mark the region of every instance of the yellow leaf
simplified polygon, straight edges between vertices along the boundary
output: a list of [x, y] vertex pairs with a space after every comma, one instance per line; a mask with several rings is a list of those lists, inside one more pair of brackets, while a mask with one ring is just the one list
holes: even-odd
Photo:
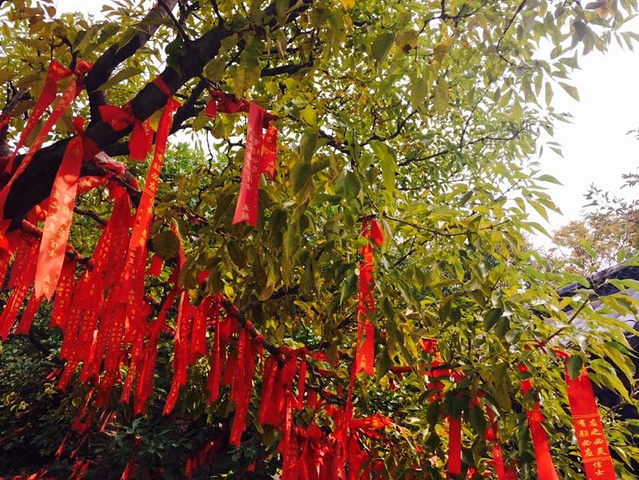
[[340, 0], [340, 4], [341, 3], [343, 8], [346, 9], [350, 9], [354, 7], [355, 5], [355, 0]]
[[315, 110], [313, 108], [309, 103], [302, 111], [301, 113], [302, 119], [306, 121], [309, 125], [314, 126], [316, 126], [317, 119]]

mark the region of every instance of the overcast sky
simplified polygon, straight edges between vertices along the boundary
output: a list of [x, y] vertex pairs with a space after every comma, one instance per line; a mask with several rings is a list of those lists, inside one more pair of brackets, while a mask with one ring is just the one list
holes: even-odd
[[[560, 111], [572, 113], [573, 124], [557, 124], [554, 139], [563, 145], [564, 159], [546, 148], [540, 161], [545, 172], [558, 178], [564, 185], [550, 187], [550, 194], [565, 215], [551, 214], [550, 224], [544, 224], [550, 231], [578, 217], [585, 202], [584, 195], [591, 183], [614, 192], [620, 196], [633, 197], [636, 193], [627, 189], [618, 190], [622, 183], [621, 174], [636, 171], [639, 164], [639, 140], [626, 132], [639, 127], [639, 47], [633, 52], [621, 48], [614, 42], [606, 54], [594, 52], [581, 59], [580, 70], [573, 73], [572, 80], [579, 90], [580, 102], [573, 100], [559, 87], [555, 88], [555, 108]], [[58, 12], [78, 10], [99, 15], [104, 0], [57, 0]], [[639, 32], [639, 17], [625, 27]], [[548, 246], [548, 241], [540, 237], [536, 243]]]
[[[591, 183], [620, 197], [633, 198], [638, 197], [636, 189], [621, 189], [623, 173], [636, 172], [639, 165], [639, 142], [634, 135], [628, 135], [628, 131], [639, 128], [639, 46], [634, 52], [621, 48], [614, 42], [606, 54], [594, 52], [582, 58], [580, 62], [581, 69], [573, 73], [572, 80], [579, 90], [580, 102], [575, 101], [559, 88], [555, 88], [555, 109], [570, 113], [574, 116], [572, 124], [557, 124], [554, 139], [563, 145], [564, 158], [560, 157], [547, 148], [543, 152], [541, 163], [545, 173], [550, 173], [565, 185], [550, 187], [550, 193], [565, 216], [551, 214], [549, 228], [554, 229], [577, 217], [586, 201], [584, 195]], [[639, 22], [633, 21], [631, 27], [634, 31], [639, 31]]]

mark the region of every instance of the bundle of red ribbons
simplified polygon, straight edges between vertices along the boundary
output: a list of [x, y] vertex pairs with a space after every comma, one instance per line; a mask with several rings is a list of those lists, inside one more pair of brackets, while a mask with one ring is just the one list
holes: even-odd
[[[570, 377], [565, 365], [564, 376], [567, 387], [569, 404], [587, 480], [603, 479], [608, 480], [616, 480], [614, 467], [598, 410], [592, 386], [585, 368], [576, 379]], [[543, 425], [544, 418], [539, 401], [535, 401], [532, 409], [526, 412], [533, 445], [537, 467], [537, 475], [540, 480], [559, 480], [552, 460], [547, 433]], [[493, 458], [492, 462], [496, 477], [500, 480], [517, 480], [516, 468], [505, 464], [503, 454], [499, 442], [497, 421], [491, 409], [486, 405], [486, 411], [490, 421], [485, 437], [492, 450]], [[436, 339], [428, 339], [423, 342], [423, 349], [434, 356], [431, 366], [432, 370], [425, 372], [430, 379], [429, 388], [435, 392], [431, 397], [431, 402], [441, 398], [444, 385], [438, 379], [446, 377], [458, 382], [464, 378], [463, 374], [452, 369], [441, 369]], [[462, 446], [460, 418], [448, 417], [449, 429], [449, 454], [447, 472], [449, 477], [456, 478], [461, 474], [461, 460]], [[533, 385], [529, 370], [525, 364], [520, 364], [519, 369], [521, 380], [521, 392], [524, 397], [532, 393]], [[553, 349], [556, 355], [564, 359], [566, 364], [571, 355], [561, 350]], [[480, 392], [469, 401], [479, 408], [479, 398], [484, 395]]]

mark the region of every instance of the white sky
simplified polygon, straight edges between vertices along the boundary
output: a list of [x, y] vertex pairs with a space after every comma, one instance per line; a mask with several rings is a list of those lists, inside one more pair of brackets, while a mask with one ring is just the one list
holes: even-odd
[[[628, 130], [639, 128], [639, 46], [632, 52], [621, 48], [614, 41], [606, 54], [594, 52], [580, 59], [580, 70], [573, 72], [572, 81], [579, 91], [580, 101], [575, 101], [558, 86], [554, 88], [555, 110], [572, 113], [573, 124], [556, 124], [555, 140], [563, 145], [564, 158], [560, 157], [546, 147], [540, 160], [544, 173], [549, 173], [561, 181], [563, 186], [550, 185], [549, 192], [563, 213], [563, 216], [550, 212], [550, 223], [538, 219], [550, 232], [572, 219], [578, 219], [582, 206], [586, 203], [584, 196], [590, 183], [623, 197], [633, 197], [638, 195], [627, 189], [619, 190], [622, 183], [621, 174], [637, 170], [639, 163], [639, 141], [632, 135], [627, 135]], [[58, 12], [79, 11], [99, 16], [104, 0], [56, 0]], [[635, 19], [624, 28], [639, 32], [639, 19]], [[541, 246], [549, 246], [549, 239], [539, 236], [532, 241]]]
[[[622, 174], [636, 171], [639, 166], [639, 142], [634, 135], [628, 135], [627, 131], [639, 128], [639, 46], [634, 52], [621, 48], [615, 41], [605, 55], [595, 51], [580, 59], [580, 69], [572, 74], [572, 83], [579, 89], [580, 101], [575, 101], [559, 87], [554, 88], [555, 107], [558, 111], [569, 112], [574, 116], [572, 124], [556, 124], [555, 138], [563, 147], [563, 159], [546, 147], [540, 160], [543, 170], [559, 179], [565, 185], [561, 186], [552, 185], [548, 191], [565, 216], [550, 213], [550, 224], [543, 222], [544, 226], [554, 229], [573, 219], [577, 219], [583, 206], [587, 203], [584, 197], [591, 183], [620, 197], [637, 198], [637, 192], [626, 188], [621, 190]], [[639, 32], [639, 22], [633, 20], [631, 29]], [[547, 240], [540, 238], [540, 243], [547, 244]]]

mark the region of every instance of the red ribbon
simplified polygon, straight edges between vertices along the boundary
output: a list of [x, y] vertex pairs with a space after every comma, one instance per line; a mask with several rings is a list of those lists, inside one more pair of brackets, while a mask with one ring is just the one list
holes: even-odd
[[[35, 262], [29, 260], [24, 267], [19, 269], [19, 277], [12, 272], [9, 284], [11, 289], [11, 284], [15, 283], [15, 288], [11, 295], [0, 316], [0, 339], [5, 339], [9, 334], [13, 326], [22, 305], [28, 293], [34, 278], [35, 270]], [[31, 256], [32, 259], [38, 246], [34, 243], [32, 246], [25, 246], [28, 250], [25, 256]], [[16, 269], [17, 259], [14, 263], [14, 269]], [[17, 265], [18, 268], [22, 265]]]
[[259, 175], [263, 172], [259, 169], [263, 166], [261, 161], [262, 128], [266, 112], [260, 106], [250, 102], [248, 126], [246, 141], [244, 163], [242, 173], [242, 177], [239, 195], [233, 220], [233, 224], [245, 221], [254, 227], [257, 225], [258, 209]]
[[18, 324], [15, 333], [18, 334], [28, 334], [36, 313], [41, 303], [42, 298], [37, 298], [34, 294], [30, 298]]
[[[498, 480], [516, 480], [517, 478], [515, 471], [511, 468], [506, 466], [501, 448], [499, 443], [498, 430], [498, 424], [491, 409], [486, 406], [486, 410], [491, 423], [490, 427], [486, 429], [486, 441], [493, 444], [492, 447], [492, 454], [493, 458], [492, 462], [494, 465], [496, 475]], [[475, 398], [475, 404], [479, 407], [479, 402]]]
[[68, 318], [72, 295], [75, 283], [76, 261], [68, 260], [63, 264], [61, 276], [56, 291], [56, 297], [51, 317], [51, 327], [59, 327], [64, 329], [65, 324]]
[[247, 328], [242, 328], [239, 334], [238, 355], [237, 353], [238, 367], [236, 370], [231, 390], [231, 399], [235, 406], [235, 415], [233, 421], [229, 443], [239, 447], [242, 434], [246, 428], [246, 419], [248, 414], [249, 404], [253, 386], [253, 377], [255, 368], [256, 356], [255, 346], [251, 338], [250, 333]]
[[616, 476], [607, 441], [599, 414], [591, 382], [585, 367], [576, 379], [571, 379], [566, 366], [565, 377], [570, 407], [587, 480], [615, 480]]
[[153, 206], [157, 191], [173, 115], [179, 106], [179, 102], [169, 96], [161, 117], [158, 130], [154, 154], [138, 209], [136, 213], [135, 221], [128, 247], [119, 290], [119, 300], [121, 307], [125, 312], [126, 320], [125, 324], [126, 340], [131, 341], [135, 331], [138, 327], [144, 289], [144, 278], [147, 253], [147, 244], [149, 229], [153, 214]]
[[366, 218], [362, 226], [362, 236], [372, 241], [361, 247], [360, 252], [364, 258], [360, 265], [358, 305], [358, 326], [355, 367], [355, 376], [363, 371], [370, 376], [374, 376], [374, 324], [369, 320], [376, 309], [372, 292], [374, 285], [373, 271], [374, 273], [373, 253], [374, 245], [383, 245], [383, 236], [380, 224], [374, 219]]
[[[83, 61], [79, 61], [75, 72], [77, 76], [74, 82], [72, 81], [55, 104], [52, 113], [49, 117], [36, 137], [28, 152], [16, 170], [12, 175], [8, 183], [4, 186], [0, 192], [0, 212], [4, 212], [4, 207], [10, 190], [13, 184], [16, 180], [25, 170], [30, 163], [32, 158], [39, 150], [46, 139], [49, 132], [61, 117], [77, 96], [82, 91], [84, 79], [84, 75], [90, 70], [91, 64]], [[51, 102], [51, 92], [48, 91], [45, 95], [45, 100]], [[11, 171], [13, 167], [12, 162], [7, 167], [7, 171]], [[45, 89], [51, 89], [52, 82], [48, 87], [45, 82]], [[60, 78], [58, 73], [54, 73], [54, 78]], [[53, 67], [57, 71], [59, 67]]]
[[461, 474], [461, 464], [462, 442], [461, 438], [462, 428], [461, 418], [448, 417], [449, 429], [449, 438], [448, 455], [447, 472], [449, 476], [456, 476]]
[[241, 99], [238, 100], [231, 96], [221, 91], [211, 91], [211, 99], [208, 103], [206, 109], [206, 113], [210, 118], [214, 118], [218, 112], [232, 114], [239, 112], [249, 113], [249, 102]]
[[189, 334], [191, 330], [191, 325], [195, 309], [191, 304], [189, 298], [188, 293], [182, 291], [178, 308], [177, 323], [175, 341], [174, 366], [174, 374], [171, 388], [162, 414], [167, 415], [172, 412], [176, 403], [180, 388], [187, 384], [187, 372], [189, 356]]
[[[233, 220], [233, 224], [245, 221], [255, 228], [257, 224], [258, 210], [259, 176], [263, 173], [268, 173], [271, 179], [274, 175], [277, 161], [277, 128], [268, 122], [278, 117], [275, 117], [256, 104], [242, 99], [237, 99], [220, 91], [211, 91], [211, 98], [206, 107], [206, 115], [211, 118], [215, 117], [218, 112], [227, 113], [248, 112], [249, 114], [245, 153], [239, 197]], [[263, 127], [267, 128], [266, 134], [263, 136]]]
[[153, 139], [153, 131], [148, 120], [143, 122], [134, 117], [130, 103], [121, 108], [110, 105], [104, 105], [99, 107], [99, 111], [103, 121], [109, 124], [114, 131], [121, 131], [133, 124], [132, 132], [129, 143], [129, 155], [132, 160], [137, 161], [143, 161], [151, 150]]
[[[536, 402], [534, 408], [526, 413], [528, 421], [534, 448], [539, 480], [559, 480], [550, 453], [548, 438], [545, 430], [542, 424], [544, 417], [541, 411], [540, 403]], [[528, 379], [520, 381], [520, 387], [523, 395], [526, 395], [532, 388], [532, 381]], [[528, 368], [522, 364], [519, 368], [519, 372], [528, 372]]]
[[137, 380], [134, 398], [134, 413], [139, 414], [143, 412], [153, 389], [154, 377], [157, 354], [157, 345], [160, 334], [166, 323], [166, 318], [168, 311], [172, 306], [177, 295], [178, 291], [174, 288], [167, 296], [163, 304], [157, 319], [151, 327], [149, 339], [146, 346], [142, 370]]
[[50, 301], [57, 286], [62, 269], [67, 243], [69, 237], [83, 154], [83, 142], [81, 136], [77, 136], [69, 142], [53, 184], [50, 202], [37, 261], [37, 267], [34, 290], [36, 298], [41, 299], [43, 295]]
[[270, 123], [269, 123], [265, 134], [263, 140], [262, 154], [260, 162], [260, 171], [268, 174], [271, 179], [274, 178], [277, 162], [278, 138], [278, 131], [276, 127]]
[[[35, 105], [19, 138], [13, 153], [9, 158], [5, 171], [10, 173], [13, 168], [13, 163], [19, 151], [23, 146], [44, 113], [54, 100], [56, 96], [59, 82], [63, 79], [67, 77], [72, 73], [69, 69], [57, 62], [51, 61], [49, 67], [43, 88]], [[6, 121], [10, 120], [7, 116]]]
[[219, 389], [221, 377], [221, 355], [221, 345], [220, 310], [220, 306], [217, 302], [212, 306], [211, 315], [213, 322], [214, 332], [215, 336], [212, 350], [211, 370], [210, 370], [207, 382], [207, 389], [209, 393], [209, 405], [218, 399], [219, 393]]

